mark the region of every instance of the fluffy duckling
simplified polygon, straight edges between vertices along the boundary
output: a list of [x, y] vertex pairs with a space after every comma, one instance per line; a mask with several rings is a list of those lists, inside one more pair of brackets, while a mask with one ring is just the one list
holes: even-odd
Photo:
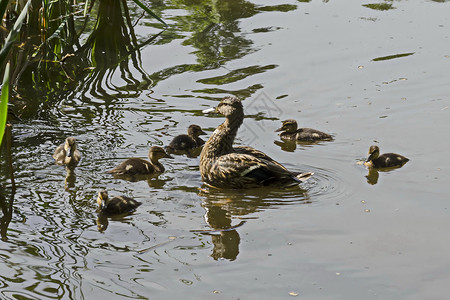
[[380, 155], [380, 150], [378, 146], [372, 145], [369, 149], [369, 156], [365, 163], [366, 166], [376, 168], [400, 167], [409, 161], [409, 159], [401, 155], [393, 153], [387, 153]]
[[237, 189], [271, 185], [283, 187], [294, 186], [310, 177], [313, 173], [308, 173], [302, 174], [291, 172], [279, 163], [275, 161], [264, 153], [251, 147], [239, 147], [233, 148], [233, 143], [239, 128], [243, 122], [244, 116], [242, 103], [237, 97], [231, 96], [227, 96], [217, 105], [216, 112], [226, 116], [225, 122], [220, 124], [205, 144], [200, 156], [200, 171], [203, 181], [208, 185], [219, 188], [228, 188]]
[[329, 134], [310, 128], [298, 128], [297, 122], [293, 119], [289, 119], [282, 122], [282, 127], [276, 130], [275, 132], [280, 132], [281, 130], [280, 137], [285, 140], [304, 141], [310, 141], [310, 142], [322, 140], [332, 140], [333, 136]]
[[76, 139], [73, 137], [70, 137], [66, 138], [65, 143], [58, 146], [55, 151], [53, 155], [53, 157], [58, 165], [65, 165], [69, 168], [73, 168], [77, 166], [81, 158], [81, 154], [80, 153], [77, 149], [76, 143]]
[[149, 175], [157, 173], [162, 173], [165, 169], [163, 165], [159, 161], [159, 159], [164, 158], [173, 158], [172, 156], [166, 153], [164, 149], [158, 146], [152, 146], [149, 151], [148, 156], [150, 161], [145, 160], [140, 158], [130, 158], [124, 161], [113, 169], [106, 172], [115, 175]]
[[202, 130], [200, 126], [194, 124], [189, 126], [187, 134], [184, 134], [176, 136], [167, 147], [167, 150], [172, 152], [179, 151], [188, 151], [202, 146], [205, 142], [198, 136], [207, 134]]
[[116, 214], [121, 214], [128, 213], [134, 211], [137, 207], [141, 205], [142, 203], [135, 200], [131, 198], [123, 196], [117, 196], [110, 199], [106, 190], [103, 190], [98, 193], [97, 203], [101, 212], [109, 215]]

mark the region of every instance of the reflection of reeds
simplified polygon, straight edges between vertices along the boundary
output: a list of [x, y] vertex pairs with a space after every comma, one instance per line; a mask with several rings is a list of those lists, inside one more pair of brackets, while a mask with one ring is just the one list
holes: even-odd
[[5, 132], [6, 150], [6, 155], [11, 185], [11, 194], [8, 202], [5, 195], [6, 189], [2, 188], [0, 192], [0, 207], [2, 211], [3, 215], [0, 219], [0, 236], [3, 241], [7, 240], [7, 230], [10, 222], [12, 218], [12, 208], [14, 200], [14, 196], [16, 191], [16, 188], [13, 170], [11, 147], [12, 149], [12, 140], [11, 125], [7, 123]]
[[[27, 16], [27, 26], [17, 31], [20, 36], [18, 51], [14, 51], [10, 56], [12, 63], [11, 83], [17, 98], [21, 98], [28, 112], [35, 112], [51, 107], [53, 103], [59, 99], [58, 95], [76, 90], [79, 87], [83, 93], [89, 90], [92, 94], [104, 96], [107, 92], [103, 92], [104, 82], [110, 80], [115, 68], [119, 69], [125, 83], [125, 87], [116, 87], [107, 83], [108, 88], [119, 91], [126, 89], [145, 89], [152, 83], [148, 75], [144, 72], [140, 62], [139, 49], [152, 39], [139, 45], [135, 36], [126, 1], [107, 0], [89, 1], [82, 5], [69, 0], [51, 1], [43, 0], [33, 2], [33, 6], [29, 8], [30, 0], [23, 9], [23, 17]], [[7, 9], [8, 0], [0, 0], [0, 12], [3, 16], [3, 9], [7, 10], [6, 19], [13, 18], [16, 9], [20, 9], [19, 5], [13, 6], [11, 1]], [[166, 26], [162, 20], [137, 0], [132, 0], [139, 6]], [[129, 70], [129, 60], [141, 75], [143, 79], [138, 80], [132, 76], [137, 72]], [[14, 43], [4, 43], [9, 47], [14, 49]], [[3, 50], [0, 54], [0, 59], [7, 56]], [[42, 101], [31, 101], [37, 98]]]

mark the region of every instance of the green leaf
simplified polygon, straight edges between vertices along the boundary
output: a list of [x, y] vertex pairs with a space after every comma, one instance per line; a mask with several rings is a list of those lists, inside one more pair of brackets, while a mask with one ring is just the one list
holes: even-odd
[[0, 16], [2, 16], [2, 19], [4, 15], [8, 4], [9, 0], [1, 0], [0, 3]]
[[133, 0], [135, 3], [143, 9], [150, 15], [155, 18], [162, 23], [167, 27], [168, 25], [158, 16], [154, 13], [141, 2], [142, 1], [137, 0]]
[[8, 105], [9, 93], [9, 79], [10, 67], [10, 63], [7, 63], [5, 70], [2, 87], [1, 89], [0, 104], [0, 145], [1, 145], [4, 134], [7, 118]]
[[0, 51], [0, 67], [4, 62], [13, 44], [18, 38], [22, 24], [28, 12], [28, 9], [31, 4], [31, 0], [28, 0], [27, 4], [24, 7], [21, 13], [17, 19], [12, 29], [8, 35], [6, 39], [3, 47]]

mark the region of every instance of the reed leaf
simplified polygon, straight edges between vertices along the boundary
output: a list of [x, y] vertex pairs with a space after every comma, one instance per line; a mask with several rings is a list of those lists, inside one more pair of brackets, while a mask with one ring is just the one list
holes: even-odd
[[13, 44], [18, 38], [22, 24], [27, 14], [29, 6], [31, 5], [31, 0], [28, 0], [27, 4], [24, 7], [22, 11], [16, 21], [12, 29], [8, 35], [6, 39], [3, 47], [0, 51], [0, 66], [2, 66]]
[[143, 9], [150, 15], [162, 23], [167, 27], [168, 27], [168, 24], [167, 24], [158, 16], [154, 13], [141, 2], [142, 1], [137, 0], [133, 0], [135, 3]]
[[9, 79], [10, 67], [10, 63], [7, 63], [4, 74], [3, 82], [1, 90], [0, 103], [0, 146], [2, 143], [3, 137], [4, 135], [7, 118], [8, 110], [9, 88]]
[[3, 18], [4, 15], [8, 4], [9, 0], [1, 0], [0, 3], [0, 16]]

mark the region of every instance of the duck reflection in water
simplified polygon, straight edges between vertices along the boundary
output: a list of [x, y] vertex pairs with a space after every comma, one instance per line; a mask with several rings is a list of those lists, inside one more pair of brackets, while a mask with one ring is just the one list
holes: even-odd
[[205, 231], [204, 234], [209, 234], [214, 247], [213, 248], [211, 256], [214, 260], [227, 259], [232, 261], [236, 259], [239, 252], [240, 237], [238, 232], [233, 228], [230, 214], [219, 206], [213, 204], [211, 205], [205, 204], [204, 207], [206, 211], [205, 220], [212, 229], [211, 231]]
[[[203, 185], [199, 196], [205, 197], [202, 204], [206, 212], [204, 218], [211, 230], [195, 230], [191, 231], [211, 235], [211, 240], [214, 246], [211, 256], [215, 260], [221, 259], [236, 260], [239, 250], [240, 236], [238, 232], [239, 228], [246, 223], [246, 219], [258, 218], [256, 217], [248, 217], [248, 215], [254, 215], [263, 210], [268, 209], [272, 209], [287, 205], [293, 205], [311, 203], [307, 191], [302, 189], [298, 186], [290, 188], [282, 188], [278, 189], [271, 187], [264, 187], [256, 189], [247, 189], [244, 194], [241, 190], [220, 190], [212, 188], [208, 188], [208, 185]], [[235, 220], [241, 220], [239, 223]]]

